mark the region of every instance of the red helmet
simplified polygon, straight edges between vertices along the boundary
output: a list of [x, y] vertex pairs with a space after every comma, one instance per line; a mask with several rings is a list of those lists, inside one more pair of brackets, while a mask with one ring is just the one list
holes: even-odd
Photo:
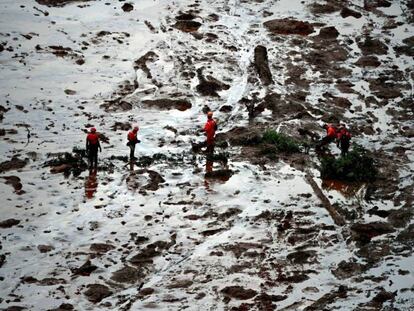
[[96, 132], [96, 128], [92, 127], [94, 128], [91, 128], [90, 132], [91, 130], [91, 133], [95, 133]]
[[133, 132], [138, 132], [139, 128], [140, 127], [136, 126], [133, 128]]

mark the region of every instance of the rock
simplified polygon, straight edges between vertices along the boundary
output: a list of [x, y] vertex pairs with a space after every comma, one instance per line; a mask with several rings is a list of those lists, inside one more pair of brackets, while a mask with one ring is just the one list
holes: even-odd
[[180, 280], [171, 283], [166, 286], [166, 288], [170, 289], [181, 288], [187, 288], [193, 284], [193, 281], [189, 280]]
[[368, 242], [374, 237], [388, 233], [394, 232], [395, 231], [391, 225], [387, 223], [381, 222], [374, 222], [370, 223], [357, 223], [352, 225], [351, 227], [351, 231], [354, 239], [363, 243], [367, 243]]
[[83, 2], [92, 1], [90, 0], [35, 0], [37, 3], [51, 7], [60, 7], [70, 3], [77, 2]]
[[304, 311], [305, 311], [329, 310], [328, 306], [336, 301], [340, 298], [346, 298], [348, 289], [347, 287], [340, 285], [336, 291], [333, 291], [324, 295], [309, 306], [304, 309]]
[[147, 190], [154, 191], [158, 190], [160, 186], [159, 186], [160, 184], [165, 182], [164, 178], [157, 172], [152, 170], [147, 170], [146, 172], [149, 174], [150, 178], [150, 180], [148, 184], [143, 187], [143, 189]]
[[361, 40], [357, 42], [358, 46], [361, 50], [362, 54], [366, 56], [369, 55], [373, 54], [380, 55], [386, 55], [388, 50], [388, 46], [378, 39], [374, 39], [370, 37], [366, 37], [364, 41], [361, 41]]
[[14, 219], [6, 219], [8, 220], [0, 221], [0, 228], [6, 229], [4, 228], [10, 228], [19, 224], [20, 222], [20, 220]]
[[410, 36], [412, 37], [404, 38], [406, 39], [402, 40], [403, 43], [412, 48], [413, 46], [414, 48], [414, 36]]
[[66, 89], [64, 90], [65, 94], [70, 95], [75, 95], [76, 93], [76, 91], [68, 89]]
[[351, 16], [358, 19], [362, 17], [362, 14], [346, 7], [342, 9], [340, 13], [341, 17], [346, 18]]
[[332, 273], [339, 279], [344, 279], [352, 277], [358, 275], [363, 271], [364, 267], [364, 265], [354, 262], [347, 262], [343, 260], [338, 265], [336, 269], [332, 270]]
[[209, 236], [215, 235], [216, 234], [226, 229], [222, 228], [218, 228], [216, 229], [210, 229], [202, 231], [201, 234], [206, 237]]
[[414, 36], [410, 36], [412, 37], [407, 38], [402, 41], [405, 45], [399, 46], [394, 47], [394, 50], [399, 54], [404, 54], [408, 56], [414, 57]]
[[229, 169], [220, 169], [215, 171], [207, 172], [205, 174], [205, 178], [212, 179], [219, 179], [223, 181], [227, 181], [233, 175], [233, 171]]
[[132, 105], [132, 104], [120, 98], [113, 100], [106, 100], [100, 107], [104, 109], [107, 112], [128, 111], [131, 110], [133, 106]]
[[3, 176], [2, 179], [3, 177], [6, 181], [4, 183], [12, 186], [16, 192], [20, 191], [23, 187], [22, 183], [19, 181], [21, 181], [19, 177], [15, 176]]
[[67, 281], [65, 279], [59, 278], [61, 279], [53, 278], [45, 278], [43, 279], [38, 281], [37, 284], [41, 286], [52, 286], [62, 284], [67, 284]]
[[410, 224], [407, 228], [400, 232], [396, 238], [397, 241], [408, 244], [412, 246], [414, 245], [414, 224]]
[[40, 252], [41, 253], [46, 253], [51, 251], [55, 249], [53, 246], [49, 245], [38, 245], [37, 248]]
[[127, 131], [131, 129], [132, 127], [130, 123], [128, 122], [115, 122], [111, 127], [112, 130], [115, 131], [121, 130], [122, 131]]
[[142, 252], [132, 257], [129, 261], [134, 265], [141, 266], [139, 265], [151, 263], [153, 262], [152, 258], [153, 258], [160, 255], [162, 253], [159, 251], [155, 249], [157, 248], [153, 247], [147, 247], [141, 251]]
[[221, 290], [221, 293], [228, 297], [237, 299], [241, 300], [245, 300], [250, 299], [256, 296], [257, 292], [254, 290], [250, 289], [246, 289], [240, 286], [227, 286]]
[[26, 307], [18, 306], [10, 306], [4, 309], [1, 310], [3, 311], [16, 311], [27, 310], [27, 308]]
[[196, 88], [199, 93], [204, 96], [212, 96], [219, 97], [218, 93], [217, 92], [219, 91], [226, 90], [230, 88], [230, 86], [216, 79], [211, 76], [204, 77], [202, 72], [204, 68], [200, 68], [198, 69], [197, 70], [197, 75], [200, 82], [197, 86]]
[[269, 295], [266, 293], [262, 293], [258, 295], [257, 295], [254, 300], [257, 305], [255, 306], [259, 307], [258, 309], [263, 311], [268, 310], [274, 310], [277, 308], [276, 307], [273, 303], [273, 302], [277, 302], [285, 300], [288, 296], [286, 295]]
[[90, 249], [92, 252], [101, 253], [105, 253], [115, 248], [116, 247], [110, 244], [102, 243], [93, 243], [92, 245], [91, 243]]
[[200, 28], [202, 24], [198, 22], [190, 20], [179, 20], [172, 26], [175, 27], [177, 29], [187, 33], [191, 32], [195, 32]]
[[224, 105], [220, 107], [219, 111], [224, 113], [228, 113], [232, 111], [233, 107], [230, 105]]
[[340, 9], [337, 5], [329, 3], [324, 4], [316, 3], [312, 3], [309, 5], [310, 11], [314, 14], [330, 14], [340, 10]]
[[142, 296], [146, 296], [151, 295], [156, 291], [152, 288], [146, 287], [148, 288], [143, 288], [139, 291], [139, 295]]
[[295, 264], [302, 264], [315, 262], [316, 252], [317, 251], [310, 250], [304, 251], [297, 251], [290, 253], [287, 255], [287, 259], [291, 261]]
[[125, 12], [129, 12], [133, 10], [134, 8], [134, 6], [132, 4], [128, 3], [124, 3], [121, 8], [123, 8], [121, 9]]
[[165, 110], [176, 109], [180, 111], [184, 111], [191, 108], [192, 106], [191, 102], [185, 99], [172, 99], [162, 98], [164, 99], [147, 100], [143, 100], [142, 103], [147, 106], [150, 107], [156, 107], [160, 109]]
[[62, 304], [58, 307], [54, 309], [50, 309], [47, 311], [59, 311], [74, 310], [74, 306], [72, 304], [66, 303], [64, 303]]
[[364, 9], [368, 10], [372, 10], [377, 8], [380, 7], [390, 7], [392, 3], [386, 0], [365, 0], [364, 3]]
[[0, 268], [3, 266], [6, 261], [6, 255], [5, 254], [1, 254], [0, 257]]
[[279, 273], [277, 280], [278, 282], [295, 283], [300, 283], [305, 281], [309, 279], [308, 273], [306, 271], [292, 271], [288, 272], [288, 274]]
[[371, 67], [375, 68], [381, 65], [381, 63], [376, 56], [363, 56], [358, 59], [358, 61], [354, 64], [360, 67]]
[[334, 26], [329, 26], [331, 27], [327, 27], [321, 28], [318, 36], [321, 38], [328, 39], [335, 39], [339, 36], [339, 32], [337, 30]]
[[396, 293], [386, 292], [388, 291], [382, 290], [373, 298], [373, 302], [374, 302], [377, 304], [382, 306], [382, 304], [386, 301], [390, 300], [394, 300], [396, 295]]
[[99, 284], [88, 284], [87, 287], [88, 288], [84, 293], [84, 294], [87, 298], [87, 299], [93, 303], [97, 303], [113, 294], [112, 293], [112, 292], [107, 286]]
[[0, 173], [2, 173], [11, 170], [16, 170], [25, 167], [27, 163], [27, 160], [22, 160], [17, 157], [19, 156], [13, 156], [11, 160], [2, 162], [0, 164]]
[[255, 47], [254, 54], [254, 61], [255, 67], [261, 80], [264, 85], [268, 85], [272, 83], [273, 83], [272, 76], [269, 66], [268, 60], [267, 51], [266, 47], [259, 45]]
[[70, 164], [62, 164], [57, 166], [53, 166], [50, 168], [50, 172], [53, 174], [56, 174], [60, 173], [69, 172], [72, 167], [72, 165]]
[[98, 268], [98, 267], [92, 264], [90, 260], [88, 260], [80, 267], [72, 270], [72, 271], [74, 275], [88, 276], [94, 271]]
[[401, 87], [403, 86], [394, 82], [395, 81], [386, 80], [383, 78], [379, 78], [377, 79], [373, 79], [369, 80], [369, 87], [371, 91], [372, 92], [378, 97], [381, 99], [394, 99], [399, 97], [402, 96], [402, 92]]
[[134, 62], [134, 69], [136, 70], [140, 69], [145, 73], [146, 73], [148, 79], [152, 79], [153, 78], [149, 68], [148, 69], [147, 62], [153, 62], [157, 60], [158, 59], [158, 55], [154, 52], [153, 51], [149, 51]]
[[298, 21], [293, 19], [289, 19], [285, 18], [286, 19], [276, 19], [265, 22], [264, 25], [272, 34], [288, 35], [294, 34], [306, 36], [314, 32], [313, 26], [308, 22]]
[[192, 20], [196, 18], [197, 16], [190, 12], [188, 13], [183, 13], [177, 16], [176, 15], [176, 20]]
[[111, 277], [111, 280], [121, 283], [136, 283], [141, 280], [146, 276], [142, 270], [143, 269], [137, 269], [126, 265], [121, 269], [113, 273]]

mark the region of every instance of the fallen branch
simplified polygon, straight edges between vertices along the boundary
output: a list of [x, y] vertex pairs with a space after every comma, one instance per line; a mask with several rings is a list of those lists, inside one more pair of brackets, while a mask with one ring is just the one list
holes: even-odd
[[335, 225], [341, 226], [345, 225], [345, 221], [343, 217], [339, 214], [331, 204], [327, 197], [325, 196], [320, 188], [314, 180], [312, 176], [309, 172], [306, 172], [306, 176], [305, 177], [307, 181], [310, 185], [319, 199], [334, 221]]

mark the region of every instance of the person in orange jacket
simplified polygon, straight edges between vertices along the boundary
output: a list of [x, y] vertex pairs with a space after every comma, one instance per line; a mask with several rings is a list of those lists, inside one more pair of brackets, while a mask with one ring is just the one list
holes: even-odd
[[134, 156], [135, 150], [135, 145], [141, 141], [139, 140], [138, 139], [137, 134], [139, 130], [139, 126], [135, 126], [132, 131], [129, 132], [127, 136], [128, 141], [127, 146], [129, 146], [130, 150], [130, 160], [134, 160], [137, 158]]
[[93, 167], [97, 168], [98, 156], [98, 148], [101, 153], [102, 149], [100, 144], [99, 137], [98, 133], [96, 132], [96, 128], [91, 128], [91, 129], [87, 136], [86, 141], [86, 150], [88, 154], [89, 166], [90, 170]]
[[343, 156], [347, 154], [350, 146], [350, 140], [352, 136], [344, 124], [341, 124], [339, 129], [337, 132], [337, 145], [341, 150], [341, 155]]
[[326, 135], [318, 144], [316, 149], [319, 150], [325, 146], [329, 144], [334, 141], [337, 137], [337, 131], [336, 127], [332, 124], [326, 124], [322, 127], [326, 130]]
[[213, 112], [209, 111], [207, 114], [207, 121], [204, 127], [204, 131], [207, 138], [206, 141], [207, 150], [206, 148], [207, 153], [212, 153], [214, 152], [215, 140], [215, 135], [217, 128], [217, 124], [215, 120], [213, 118]]

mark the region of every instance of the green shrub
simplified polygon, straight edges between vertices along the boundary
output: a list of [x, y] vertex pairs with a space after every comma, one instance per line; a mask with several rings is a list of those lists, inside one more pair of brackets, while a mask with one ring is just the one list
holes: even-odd
[[376, 180], [375, 179], [377, 175], [377, 170], [375, 166], [374, 159], [368, 155], [366, 150], [362, 147], [358, 145], [353, 145], [353, 149], [347, 154], [338, 158], [326, 157], [321, 160], [320, 172], [323, 179], [332, 179], [348, 181], [354, 181], [363, 182]]
[[269, 129], [264, 132], [262, 139], [262, 143], [274, 145], [275, 147], [275, 151], [278, 152], [293, 153], [300, 152], [300, 146], [298, 142], [292, 138], [284, 134], [276, 132], [275, 130]]

